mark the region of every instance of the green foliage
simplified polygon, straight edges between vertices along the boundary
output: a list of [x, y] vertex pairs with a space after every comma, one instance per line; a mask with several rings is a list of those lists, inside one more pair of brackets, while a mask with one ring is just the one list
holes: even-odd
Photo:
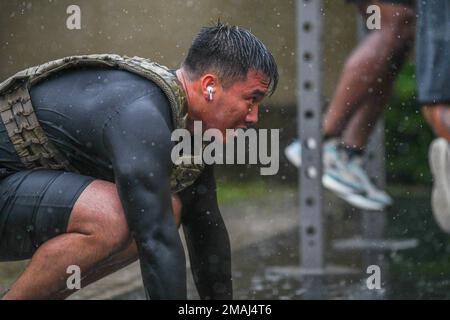
[[414, 183], [426, 184], [430, 183], [431, 177], [428, 165], [428, 147], [434, 137], [432, 132], [422, 115], [420, 111], [420, 106], [416, 99], [416, 82], [413, 64], [407, 64], [401, 72], [395, 84], [394, 93], [387, 107], [385, 115], [386, 143], [386, 164], [387, 176], [390, 182], [405, 183], [409, 184]]
[[269, 183], [266, 181], [259, 179], [253, 179], [241, 181], [237, 181], [237, 178], [232, 181], [228, 181], [219, 177], [217, 178], [217, 194], [219, 205], [228, 205], [233, 203], [237, 203], [245, 201], [260, 201], [269, 195], [274, 194], [285, 194], [293, 191], [292, 187], [286, 184], [274, 184], [273, 182]]

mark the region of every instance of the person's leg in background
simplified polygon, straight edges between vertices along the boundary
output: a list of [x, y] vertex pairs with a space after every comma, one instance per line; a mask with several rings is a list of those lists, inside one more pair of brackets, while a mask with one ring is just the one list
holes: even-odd
[[[415, 26], [415, 13], [413, 8], [405, 5], [396, 5], [382, 4], [382, 17], [387, 16], [382, 27], [383, 33], [374, 37], [378, 37], [377, 44], [378, 47], [388, 47], [381, 56], [385, 59], [383, 68], [376, 70], [376, 79], [372, 79], [363, 101], [350, 119], [344, 131], [341, 135], [345, 146], [364, 150], [367, 144], [369, 137], [379, 118], [382, 114], [387, 103], [391, 95], [396, 78], [401, 69], [414, 42]], [[330, 104], [330, 111], [333, 104], [333, 100]], [[377, 63], [384, 63], [379, 59]]]
[[[376, 188], [372, 183], [362, 168], [362, 157], [369, 137], [382, 112], [391, 93], [393, 84], [414, 40], [415, 22], [415, 15], [413, 6], [393, 1], [352, 1], [357, 4], [361, 15], [366, 19], [367, 6], [375, 4], [380, 7], [381, 15], [381, 30], [372, 30], [353, 52], [347, 60], [333, 96], [323, 120], [324, 142], [324, 185], [355, 206], [364, 209], [381, 210], [387, 205], [391, 204], [392, 200], [385, 192]], [[286, 154], [289, 160], [295, 164], [300, 165], [298, 157], [300, 147], [298, 143], [293, 143], [286, 150]]]
[[429, 163], [433, 179], [432, 200], [431, 204], [435, 219], [441, 229], [450, 234], [450, 105], [440, 104], [438, 105], [432, 105], [424, 106], [422, 110], [423, 115], [432, 128], [437, 137], [431, 144], [429, 150]]
[[[348, 58], [344, 67], [333, 97], [324, 116], [323, 127], [325, 137], [340, 137], [348, 128], [349, 122], [356, 116], [355, 123], [360, 124], [362, 119], [370, 119], [370, 122], [376, 122], [376, 117], [381, 114], [389, 97], [393, 83], [413, 42], [415, 17], [413, 8], [405, 5], [393, 4], [377, 1], [371, 1], [358, 5], [361, 15], [366, 18], [366, 8], [370, 5], [375, 4], [379, 6], [381, 11], [381, 30], [372, 30]], [[350, 126], [350, 131], [346, 135], [346, 140], [355, 139], [355, 141], [349, 141], [348, 145], [357, 145], [357, 147], [364, 148], [371, 130], [358, 130], [361, 126]], [[362, 135], [359, 142], [355, 135]], [[371, 106], [366, 109], [362, 106]]]
[[419, 101], [422, 106], [422, 113], [438, 138], [432, 142], [429, 152], [429, 161], [433, 177], [432, 206], [434, 217], [440, 227], [450, 234], [450, 103], [450, 2], [446, 0], [417, 1], [418, 14], [416, 68]]
[[435, 135], [444, 139], [450, 142], [450, 102], [449, 104], [445, 104], [429, 105], [422, 107], [422, 113], [427, 122], [432, 128]]

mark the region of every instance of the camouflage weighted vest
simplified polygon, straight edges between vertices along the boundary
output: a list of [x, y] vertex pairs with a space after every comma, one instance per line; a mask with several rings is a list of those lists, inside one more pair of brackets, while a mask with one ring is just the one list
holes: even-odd
[[[178, 80], [167, 68], [147, 59], [136, 57], [132, 58], [113, 54], [96, 54], [94, 55], [71, 56], [56, 60], [21, 71], [0, 84], [0, 116], [17, 153], [26, 168], [33, 168], [44, 167], [50, 169], [78, 172], [48, 138], [39, 123], [34, 111], [29, 93], [30, 87], [59, 71], [73, 67], [86, 66], [102, 66], [122, 69], [139, 75], [152, 81], [161, 88], [170, 103], [174, 125], [175, 129], [186, 127], [187, 106], [185, 93]], [[181, 164], [174, 168], [171, 178], [171, 192], [177, 192], [192, 184], [203, 170], [203, 165], [187, 165]]]

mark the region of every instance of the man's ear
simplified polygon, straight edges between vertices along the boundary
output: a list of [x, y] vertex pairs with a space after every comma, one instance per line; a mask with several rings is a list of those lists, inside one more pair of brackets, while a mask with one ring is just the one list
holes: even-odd
[[206, 101], [211, 101], [213, 100], [215, 95], [220, 89], [220, 84], [217, 76], [213, 74], [206, 74], [201, 77], [200, 81], [200, 85], [202, 93], [202, 95]]

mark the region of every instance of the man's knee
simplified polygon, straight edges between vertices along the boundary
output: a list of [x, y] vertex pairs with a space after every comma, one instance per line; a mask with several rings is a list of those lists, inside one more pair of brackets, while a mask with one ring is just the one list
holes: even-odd
[[[132, 237], [128, 227], [125, 214], [118, 195], [116, 185], [112, 183], [100, 180], [94, 180], [83, 192], [78, 199], [73, 208], [67, 232], [73, 232], [87, 235], [94, 246], [103, 252], [114, 253], [127, 248], [132, 242]], [[172, 194], [172, 205], [175, 223], [179, 227], [181, 219], [182, 204], [178, 195]]]
[[112, 254], [125, 248], [130, 242], [131, 238], [124, 212], [119, 198], [115, 184], [100, 180], [94, 180], [82, 193], [75, 204], [70, 218], [67, 232], [71, 232], [80, 233], [88, 236], [93, 245], [98, 249], [108, 254]]

